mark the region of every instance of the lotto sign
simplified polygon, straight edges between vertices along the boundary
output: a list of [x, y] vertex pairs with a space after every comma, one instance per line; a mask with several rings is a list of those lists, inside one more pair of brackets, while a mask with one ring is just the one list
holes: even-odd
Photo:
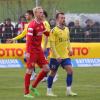
[[0, 58], [17, 58], [22, 59], [25, 51], [25, 44], [0, 44]]
[[[79, 58], [100, 58], [100, 52], [99, 54], [100, 50], [100, 43], [71, 43], [71, 46], [73, 50], [73, 55], [71, 56], [72, 60], [74, 57], [74, 59]], [[0, 44], [0, 58], [16, 58], [23, 59], [23, 57], [25, 50], [25, 44]]]
[[73, 54], [71, 58], [75, 58], [73, 59], [80, 58], [100, 58], [100, 43], [71, 43], [72, 48], [73, 50]]

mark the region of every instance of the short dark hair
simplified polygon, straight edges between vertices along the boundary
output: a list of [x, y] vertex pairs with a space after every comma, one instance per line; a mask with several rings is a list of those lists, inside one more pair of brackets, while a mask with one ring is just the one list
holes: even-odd
[[63, 15], [64, 15], [64, 12], [58, 12], [55, 17], [56, 17], [56, 20], [58, 18], [60, 14]]
[[11, 21], [11, 19], [9, 18], [7, 18], [6, 21]]
[[44, 10], [43, 13], [47, 19], [48, 16], [47, 11]]
[[34, 10], [27, 10], [26, 14], [27, 13], [30, 15], [34, 16], [33, 11]]

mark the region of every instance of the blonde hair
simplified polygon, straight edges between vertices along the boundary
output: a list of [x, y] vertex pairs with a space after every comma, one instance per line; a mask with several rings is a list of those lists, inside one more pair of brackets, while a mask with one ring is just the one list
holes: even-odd
[[44, 9], [40, 6], [33, 8], [33, 11], [35, 17], [36, 12], [40, 9]]

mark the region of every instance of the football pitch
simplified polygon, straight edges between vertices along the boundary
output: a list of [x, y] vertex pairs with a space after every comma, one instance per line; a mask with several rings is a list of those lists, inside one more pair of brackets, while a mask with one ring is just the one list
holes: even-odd
[[[39, 84], [38, 89], [41, 94], [42, 95], [38, 97], [34, 97], [33, 100], [96, 100], [100, 100], [100, 68], [99, 68], [93, 67], [95, 68], [74, 68], [74, 78], [73, 87], [73, 91], [78, 93], [78, 96], [76, 97], [67, 97], [65, 94], [66, 86], [65, 82], [66, 74], [60, 67], [58, 74], [59, 74], [58, 79], [54, 85], [54, 89], [53, 87], [54, 93], [58, 95], [58, 97], [47, 97], [46, 94], [46, 83], [40, 83], [40, 86]], [[27, 99], [23, 97], [23, 79], [25, 70], [24, 68], [20, 69], [20, 68], [18, 69], [0, 69], [0, 100], [31, 100], [33, 99]]]

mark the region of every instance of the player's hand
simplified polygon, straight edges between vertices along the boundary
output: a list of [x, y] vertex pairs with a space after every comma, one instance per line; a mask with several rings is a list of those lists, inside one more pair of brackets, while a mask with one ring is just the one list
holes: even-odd
[[69, 51], [69, 56], [72, 56], [73, 54], [73, 50], [71, 48]]
[[13, 40], [12, 39], [8, 39], [7, 38], [6, 43], [13, 43]]
[[60, 63], [62, 60], [60, 57], [58, 59], [57, 57], [57, 61]]
[[43, 50], [44, 54], [46, 53], [47, 49], [48, 48], [44, 48]]
[[26, 59], [29, 59], [30, 57], [30, 53], [25, 53], [25, 55], [24, 55]]

